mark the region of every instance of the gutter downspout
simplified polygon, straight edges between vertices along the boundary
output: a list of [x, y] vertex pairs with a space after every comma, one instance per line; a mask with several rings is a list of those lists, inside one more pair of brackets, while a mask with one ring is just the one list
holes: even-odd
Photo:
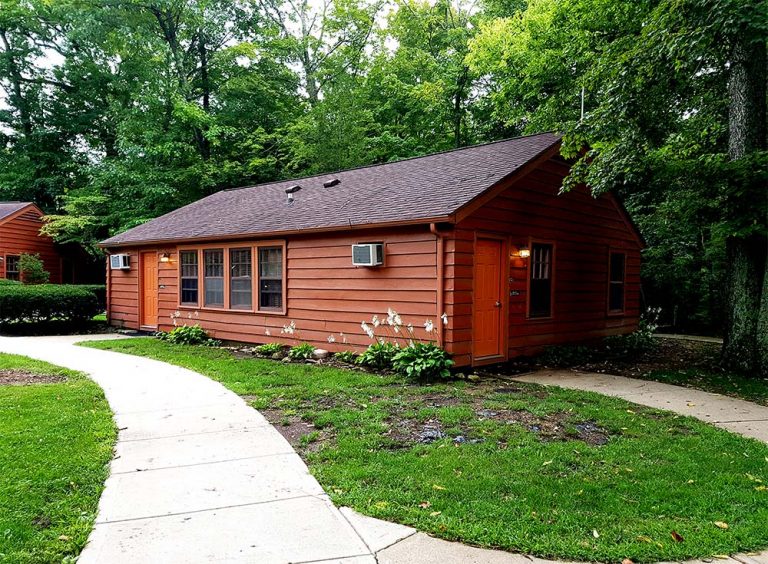
[[110, 255], [106, 253], [105, 257], [106, 267], [106, 293], [105, 300], [106, 314], [107, 324], [111, 326], [111, 307], [112, 277], [111, 273], [110, 260]]
[[446, 234], [439, 231], [436, 223], [430, 223], [430, 232], [435, 235], [437, 247], [436, 251], [437, 255], [437, 285], [436, 324], [438, 340], [438, 344], [444, 348], [444, 339], [445, 327], [443, 323], [442, 316], [444, 312], [444, 274], [445, 268], [444, 245], [444, 239]]

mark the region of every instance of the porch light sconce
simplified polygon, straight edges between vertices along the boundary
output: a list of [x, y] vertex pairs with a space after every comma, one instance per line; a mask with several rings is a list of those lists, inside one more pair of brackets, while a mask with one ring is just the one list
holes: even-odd
[[171, 258], [170, 253], [162, 253], [160, 257], [160, 262], [163, 263], [167, 263], [171, 262]]
[[519, 248], [517, 252], [512, 254], [513, 257], [524, 258], [529, 258], [530, 256], [530, 249], [524, 246]]

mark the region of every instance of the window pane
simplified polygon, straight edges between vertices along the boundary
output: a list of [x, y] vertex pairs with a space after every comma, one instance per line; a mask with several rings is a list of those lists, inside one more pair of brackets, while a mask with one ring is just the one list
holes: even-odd
[[624, 282], [625, 266], [625, 255], [622, 253], [611, 253], [610, 262], [610, 281], [617, 282]]
[[282, 278], [283, 272], [283, 250], [281, 247], [259, 248], [259, 271], [260, 275], [259, 286], [259, 308], [265, 308], [280, 309], [283, 305], [283, 298], [282, 294], [283, 290]]
[[251, 253], [251, 249], [232, 249], [230, 252], [230, 307], [235, 308], [250, 309], [252, 302], [252, 279], [251, 274], [252, 270]]
[[19, 267], [19, 263], [20, 257], [17, 255], [7, 255], [6, 258], [6, 278], [10, 280], [20, 280]]
[[533, 243], [531, 251], [530, 277], [529, 314], [530, 317], [547, 317], [551, 316], [552, 287], [551, 283], [552, 269], [553, 248], [552, 244]]
[[180, 256], [181, 284], [181, 304], [198, 304], [198, 251], [181, 251]]
[[626, 258], [624, 253], [611, 253], [610, 258], [609, 287], [609, 311], [624, 311], [624, 292], [625, 270], [625, 260]]
[[224, 306], [224, 281], [223, 277], [224, 271], [224, 255], [222, 249], [204, 250], [204, 284], [205, 306]]

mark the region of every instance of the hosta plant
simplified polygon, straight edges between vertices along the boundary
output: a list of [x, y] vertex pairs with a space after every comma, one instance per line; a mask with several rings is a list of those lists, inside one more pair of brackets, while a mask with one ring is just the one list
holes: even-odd
[[306, 360], [312, 358], [315, 349], [313, 345], [309, 343], [302, 343], [297, 345], [290, 348], [288, 352], [289, 357], [294, 360]]
[[392, 361], [393, 367], [396, 371], [409, 377], [415, 379], [449, 378], [451, 376], [450, 369], [454, 364], [445, 350], [433, 343], [414, 343], [413, 345], [403, 348], [394, 356]]
[[356, 360], [357, 363], [366, 366], [376, 369], [386, 369], [392, 367], [392, 362], [395, 356], [401, 349], [397, 344], [384, 341], [371, 344]]

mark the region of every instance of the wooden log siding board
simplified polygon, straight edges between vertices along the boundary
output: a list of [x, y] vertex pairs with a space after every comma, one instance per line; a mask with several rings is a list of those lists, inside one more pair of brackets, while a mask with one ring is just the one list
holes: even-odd
[[40, 212], [34, 207], [24, 208], [10, 218], [5, 220], [0, 226], [0, 255], [4, 260], [0, 262], [0, 278], [5, 278], [5, 257], [9, 255], [16, 256], [26, 253], [31, 254], [39, 254], [45, 268], [50, 274], [50, 283], [61, 283], [62, 271], [61, 257], [57, 251], [52, 240], [48, 237], [41, 236], [39, 232], [42, 225]]
[[[450, 264], [452, 282], [446, 286], [446, 301], [453, 328], [446, 333], [446, 342], [458, 360], [466, 362], [472, 350], [471, 280], [475, 233], [480, 231], [506, 235], [513, 251], [523, 245], [530, 248], [531, 239], [555, 243], [553, 318], [529, 319], [527, 315], [528, 291], [528, 259], [509, 257], [509, 283], [505, 293], [509, 301], [508, 316], [508, 356], [539, 352], [544, 346], [599, 339], [608, 335], [626, 333], [636, 330], [640, 312], [639, 290], [640, 254], [641, 243], [615, 200], [609, 195], [594, 199], [583, 186], [562, 196], [558, 195], [562, 180], [568, 172], [567, 164], [550, 160], [459, 223], [446, 246], [446, 264]], [[610, 249], [626, 251], [625, 312], [618, 315], [607, 315], [608, 255]]]
[[[288, 238], [285, 242], [286, 280], [286, 313], [277, 315], [258, 312], [179, 306], [178, 258], [180, 249], [211, 247], [244, 247], [260, 244], [259, 239], [232, 243], [146, 247], [141, 249], [169, 253], [171, 261], [159, 264], [159, 329], [166, 331], [173, 329], [173, 317], [180, 324], [199, 324], [216, 338], [253, 344], [276, 342], [291, 345], [305, 341], [332, 351], [351, 349], [361, 351], [372, 342], [361, 328], [361, 321], [369, 322], [374, 314], [384, 319], [388, 308], [396, 309], [405, 323], [413, 323], [417, 338], [424, 340], [429, 338], [422, 325], [428, 318], [437, 324], [436, 297], [436, 239], [426, 225], [383, 230], [350, 231]], [[130, 249], [131, 271], [112, 271], [110, 289], [111, 317], [126, 327], [138, 328], [138, 249]], [[377, 241], [385, 243], [385, 261], [383, 266], [372, 268], [353, 267], [351, 259], [351, 244]], [[292, 336], [280, 332], [292, 320], [298, 332]], [[332, 334], [336, 342], [327, 342]], [[257, 299], [254, 286], [254, 304]]]

